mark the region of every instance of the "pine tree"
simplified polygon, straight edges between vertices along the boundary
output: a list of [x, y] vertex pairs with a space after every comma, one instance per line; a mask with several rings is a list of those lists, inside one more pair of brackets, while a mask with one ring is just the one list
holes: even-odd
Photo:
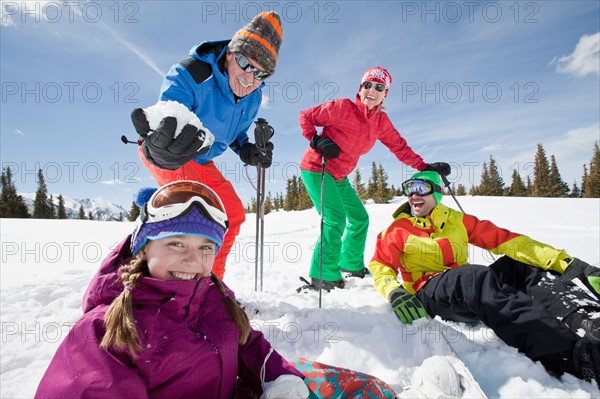
[[527, 197], [527, 189], [520, 175], [515, 168], [512, 175], [512, 182], [509, 191], [509, 196], [523, 197]]
[[532, 195], [535, 197], [548, 197], [551, 191], [550, 186], [550, 166], [549, 166], [545, 151], [541, 143], [537, 145], [537, 151], [535, 156], [534, 165], [534, 172], [533, 191]]
[[284, 208], [284, 200], [282, 192], [277, 194], [276, 209], [279, 210], [280, 210]]
[[313, 205], [312, 201], [310, 197], [307, 192], [302, 179], [298, 178], [297, 181], [298, 184], [296, 192], [297, 192], [297, 199], [296, 210], [301, 210], [310, 209]]
[[50, 210], [50, 215], [49, 219], [55, 219], [57, 215], [56, 204], [55, 206], [53, 196], [51, 193], [50, 196], [48, 200], [48, 206]]
[[268, 192], [264, 199], [263, 204], [263, 210], [265, 215], [269, 213], [273, 210], [273, 202], [270, 191]]
[[88, 212], [88, 216], [87, 219], [90, 220], [95, 220], [94, 216], [91, 210]]
[[82, 205], [81, 204], [78, 213], [78, 219], [81, 220], [86, 220], [85, 211]]
[[287, 180], [286, 187], [286, 193], [285, 197], [284, 210], [288, 211], [295, 210], [297, 206], [298, 199], [297, 192], [297, 179], [296, 175], [291, 176], [293, 177]]
[[135, 221], [140, 214], [141, 210], [139, 206], [134, 202], [136, 201], [132, 201], [132, 204], [129, 213], [128, 221]]
[[57, 219], [67, 219], [67, 217], [64, 200], [62, 194], [58, 196], [58, 204], [57, 213], [56, 215]]
[[487, 164], [485, 161], [482, 166], [482, 172], [479, 185], [477, 188], [477, 195], [486, 195], [484, 196], [490, 195], [491, 189], [491, 179], [488, 170]]
[[563, 181], [557, 166], [556, 160], [554, 155], [551, 155], [550, 171], [549, 176], [549, 190], [548, 197], [564, 197], [568, 195], [569, 189], [568, 185]]
[[581, 196], [581, 192], [575, 180], [574, 180], [570, 195], [569, 196], [569, 197], [576, 198], [580, 198]]
[[590, 162], [589, 170], [589, 174], [586, 180], [585, 193], [585, 197], [590, 198], [600, 198], [600, 147], [597, 141], [594, 146], [594, 150], [592, 158]]
[[458, 184], [456, 191], [455, 190], [457, 196], [465, 196], [467, 193], [466, 188], [464, 185], [460, 184]]
[[533, 196], [533, 185], [529, 176], [527, 176], [526, 183], [527, 196]]
[[479, 188], [476, 186], [472, 185], [470, 189], [469, 190], [469, 194], [470, 196], [474, 196], [479, 195]]
[[375, 203], [386, 203], [393, 198], [393, 194], [390, 189], [388, 185], [388, 176], [380, 163], [378, 166], [377, 172], [379, 184], [377, 191], [376, 200], [374, 197]]
[[250, 201], [250, 202], [246, 208], [246, 213], [256, 213], [257, 204], [256, 199], [255, 197], [252, 197]]
[[22, 196], [17, 194], [16, 188], [12, 180], [12, 172], [9, 166], [2, 170], [0, 182], [1, 187], [0, 200], [0, 218], [29, 218], [30, 214], [26, 204]]
[[368, 198], [375, 200], [376, 197], [379, 190], [379, 175], [377, 167], [375, 162], [372, 162], [372, 167], [371, 176], [368, 182], [367, 187], [367, 194]]
[[504, 183], [500, 173], [496, 162], [490, 154], [489, 160], [489, 164], [486, 171], [486, 164], [484, 164], [481, 180], [480, 189], [480, 195], [497, 196], [503, 196], [503, 191]]
[[588, 186], [589, 176], [586, 163], [585, 165], [584, 163], [583, 166], [584, 172], [582, 176], [581, 187], [581, 196], [585, 198], [587, 198], [586, 190], [586, 186]]
[[48, 219], [53, 217], [49, 203], [48, 191], [45, 182], [42, 170], [39, 168], [38, 175], [38, 189], [35, 196], [34, 203], [33, 218], [40, 219]]
[[352, 186], [363, 203], [368, 199], [367, 194], [367, 190], [365, 187], [364, 183], [362, 181], [362, 177], [359, 169], [356, 169], [352, 180]]

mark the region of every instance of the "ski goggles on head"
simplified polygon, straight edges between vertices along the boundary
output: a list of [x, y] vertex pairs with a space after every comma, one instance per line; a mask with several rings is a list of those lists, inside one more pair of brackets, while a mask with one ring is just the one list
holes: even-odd
[[225, 229], [227, 229], [229, 224], [223, 203], [214, 191], [204, 184], [194, 181], [179, 181], [165, 185], [158, 189], [151, 197], [144, 207], [141, 208], [140, 218], [143, 223], [149, 223], [162, 221], [178, 217], [184, 214], [190, 209], [192, 205], [197, 204], [202, 214]]
[[423, 196], [431, 194], [435, 192], [441, 193], [442, 191], [441, 187], [427, 180], [419, 179], [410, 179], [402, 183], [402, 190], [403, 194], [409, 197], [413, 194], [417, 194], [419, 196]]
[[259, 81], [263, 81], [271, 75], [270, 73], [265, 71], [261, 71], [257, 68], [252, 65], [246, 56], [241, 53], [235, 53], [235, 58], [238, 66], [246, 73], [254, 72], [254, 78]]
[[372, 82], [370, 81], [366, 81], [362, 83], [362, 87], [367, 90], [374, 86], [375, 90], [379, 92], [383, 92], [386, 90], [386, 86], [384, 84]]

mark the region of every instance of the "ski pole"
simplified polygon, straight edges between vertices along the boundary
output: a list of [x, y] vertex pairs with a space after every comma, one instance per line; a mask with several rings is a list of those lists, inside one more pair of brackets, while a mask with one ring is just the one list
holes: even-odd
[[[255, 270], [255, 291], [258, 291], [259, 271], [260, 273], [260, 291], [263, 291], [264, 242], [264, 211], [265, 189], [265, 169], [260, 162], [257, 165], [257, 192], [256, 215], [256, 227]], [[270, 139], [274, 134], [274, 129], [270, 126], [266, 120], [262, 118], [258, 118], [255, 122], [256, 126], [254, 132], [255, 140], [255, 144], [260, 154], [260, 158], [266, 156], [268, 144]]]
[[322, 154], [322, 167], [321, 176], [320, 211], [320, 235], [319, 272], [319, 308], [321, 308], [322, 303], [323, 267], [323, 241], [324, 219], [324, 190], [325, 172], [327, 161], [325, 154]]
[[257, 189], [256, 212], [256, 222], [255, 245], [255, 291], [258, 291], [259, 269], [259, 263], [260, 265], [260, 280], [261, 292], [262, 290], [262, 264], [264, 243], [263, 238], [264, 222], [262, 209], [263, 207], [263, 184], [264, 186], [263, 177], [263, 169], [261, 165], [257, 165]]
[[[454, 193], [446, 176], [444, 175], [440, 175], [445, 186], [448, 190], [456, 203], [463, 214], [466, 213], [457, 199]], [[491, 251], [487, 250], [487, 251], [494, 260], [495, 258]]]
[[461, 205], [458, 201], [450, 185], [450, 183], [445, 175], [440, 175], [445, 186], [448, 190], [456, 203], [463, 214], [465, 212]]

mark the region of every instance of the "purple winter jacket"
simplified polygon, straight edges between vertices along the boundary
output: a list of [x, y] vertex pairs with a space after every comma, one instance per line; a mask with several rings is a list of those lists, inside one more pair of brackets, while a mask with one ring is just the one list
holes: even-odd
[[226, 309], [223, 295], [209, 278], [193, 281], [167, 281], [142, 277], [133, 291], [134, 313], [143, 350], [133, 359], [127, 351], [102, 350], [99, 344], [105, 332], [103, 318], [111, 301], [123, 290], [116, 271], [123, 262], [131, 257], [129, 236], [106, 258], [87, 290], [84, 299], [84, 315], [73, 327], [56, 352], [37, 389], [35, 398], [118, 398], [230, 398], [238, 375], [259, 394], [261, 393], [260, 377], [261, 369], [265, 363], [265, 381], [271, 381], [284, 374], [303, 376], [274, 350], [261, 332], [253, 329], [247, 343], [241, 347], [238, 342], [240, 332]]

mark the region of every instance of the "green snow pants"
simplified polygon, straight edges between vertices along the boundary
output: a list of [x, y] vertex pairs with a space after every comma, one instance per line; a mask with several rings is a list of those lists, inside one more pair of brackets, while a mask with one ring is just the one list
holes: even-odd
[[[357, 271], [364, 268], [364, 252], [369, 223], [369, 216], [362, 202], [351, 185], [347, 177], [338, 182], [329, 174], [325, 172], [324, 183], [323, 232], [317, 241], [312, 257], [309, 277], [319, 279], [320, 257], [320, 242], [323, 241], [323, 264], [322, 281], [336, 281], [342, 278], [340, 268], [352, 271]], [[321, 209], [321, 173], [302, 170], [301, 176], [307, 192], [320, 215]]]

